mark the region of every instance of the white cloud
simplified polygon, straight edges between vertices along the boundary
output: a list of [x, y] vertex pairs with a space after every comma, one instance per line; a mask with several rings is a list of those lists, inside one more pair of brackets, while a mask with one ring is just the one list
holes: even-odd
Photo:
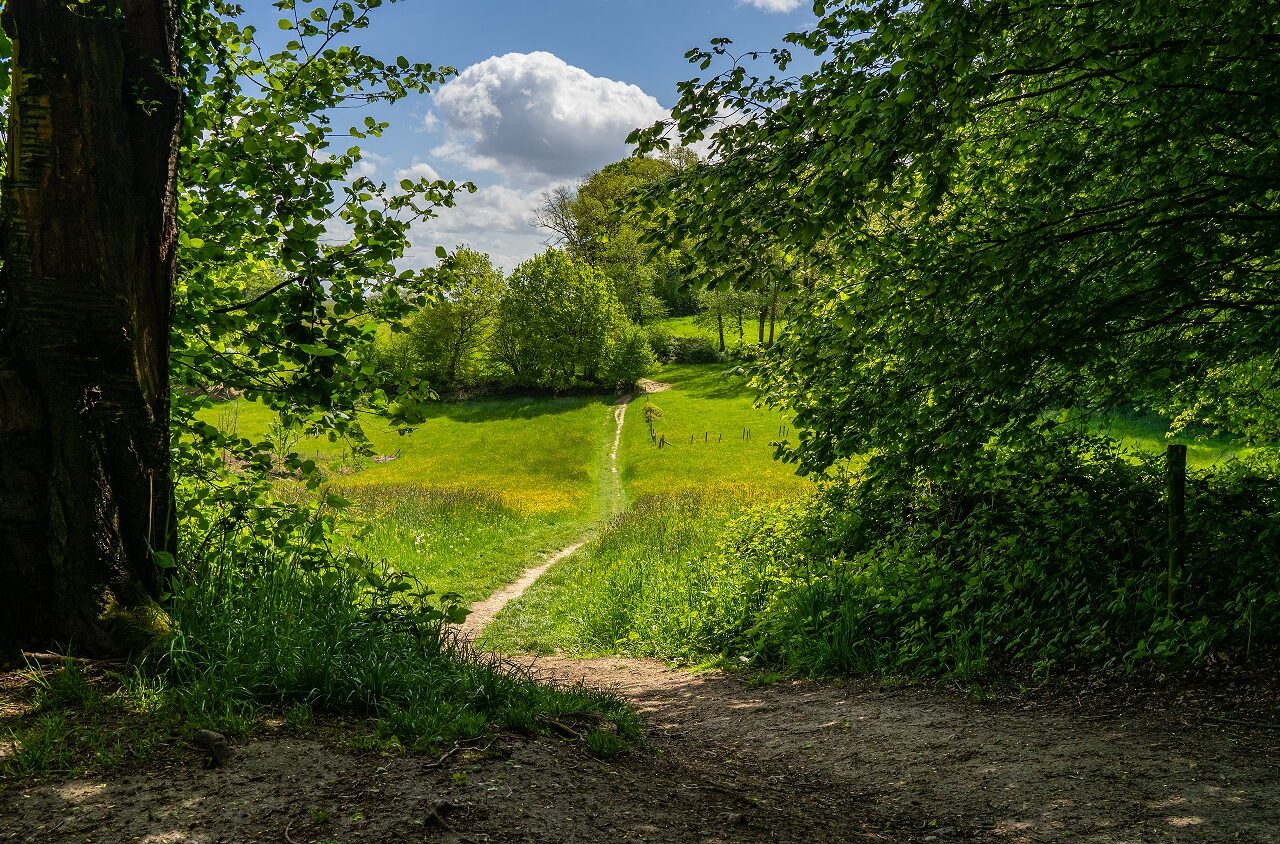
[[435, 181], [440, 179], [441, 177], [437, 170], [429, 164], [415, 161], [410, 167], [395, 170], [395, 178], [398, 180], [410, 179], [416, 181], [424, 178], [430, 181]]
[[390, 159], [385, 156], [366, 150], [362, 150], [361, 155], [361, 159], [357, 164], [353, 171], [354, 175], [371, 178], [376, 175], [379, 171], [380, 166], [390, 163]]
[[795, 10], [804, 4], [805, 0], [740, 0], [745, 4], [762, 10], [767, 12], [780, 13], [788, 13]]
[[434, 103], [445, 128], [445, 141], [431, 153], [475, 170], [490, 170], [526, 186], [577, 177], [625, 156], [629, 151], [624, 139], [631, 130], [669, 116], [657, 100], [635, 85], [594, 76], [548, 52], [513, 53], [491, 58], [469, 67], [439, 90]]
[[474, 194], [458, 193], [456, 207], [440, 209], [437, 217], [414, 226], [411, 236], [412, 246], [405, 256], [405, 266], [425, 266], [435, 263], [434, 249], [437, 244], [451, 250], [458, 245], [465, 244], [489, 254], [495, 264], [509, 270], [541, 250], [546, 233], [532, 227], [531, 220], [536, 210], [542, 203], [542, 188], [523, 190], [499, 184], [482, 187]]

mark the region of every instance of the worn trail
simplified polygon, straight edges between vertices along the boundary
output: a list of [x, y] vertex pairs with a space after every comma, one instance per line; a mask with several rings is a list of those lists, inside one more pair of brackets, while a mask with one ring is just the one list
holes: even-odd
[[[560, 738], [507, 736], [449, 754], [447, 763], [418, 755], [354, 750], [348, 743], [351, 724], [339, 721], [330, 732], [300, 737], [285, 728], [235, 745], [233, 761], [224, 768], [202, 770], [191, 750], [178, 746], [125, 776], [61, 781], [0, 790], [0, 842], [141, 842], [145, 844], [213, 844], [237, 842], [534, 842], [727, 844], [731, 842], [990, 842], [998, 844], [1184, 842], [1280, 842], [1280, 727], [1217, 716], [1203, 701], [1138, 702], [1117, 712], [1060, 703], [976, 701], [957, 690], [744, 677], [719, 671], [692, 672], [645, 660], [529, 658], [526, 668], [544, 679], [609, 688], [631, 702], [646, 718], [645, 748], [612, 761], [597, 760]], [[534, 565], [515, 582], [475, 607], [462, 632], [472, 637], [547, 570], [582, 547], [589, 535]], [[618, 455], [627, 407], [625, 400], [616, 405], [608, 482], [611, 511], [622, 505]]]
[[[479, 635], [511, 601], [516, 600], [543, 575], [559, 562], [571, 556], [587, 544], [593, 536], [593, 531], [587, 531], [584, 535], [572, 543], [545, 556], [541, 561], [527, 569], [513, 582], [472, 606], [465, 622], [458, 627], [458, 631], [463, 637], [473, 638]], [[622, 490], [618, 467], [618, 456], [627, 408], [634, 397], [634, 393], [627, 393], [612, 408], [615, 427], [609, 458], [609, 468], [610, 472], [607, 509], [611, 515], [622, 506]]]
[[[814, 825], [803, 834], [823, 840], [960, 840], [1017, 842], [1086, 841], [1102, 844], [1155, 841], [1280, 841], [1280, 729], [1264, 725], [1243, 728], [1191, 710], [1098, 715], [1049, 704], [978, 703], [957, 692], [846, 683], [784, 681], [764, 686], [718, 671], [694, 673], [646, 660], [531, 658], [530, 670], [547, 680], [607, 687], [632, 702], [649, 720], [651, 743], [669, 764], [685, 765], [685, 775], [710, 781], [693, 789], [735, 796], [742, 804], [727, 816], [750, 823], [723, 840], [755, 840], [768, 829], [771, 840], [804, 840], [787, 807], [803, 806]], [[527, 572], [511, 589], [518, 595], [554, 564], [579, 549], [586, 539]], [[618, 452], [629, 396], [616, 407], [610, 479], [617, 483]], [[669, 840], [722, 840], [681, 836], [675, 819], [650, 827]], [[842, 829], [842, 837], [821, 838]], [[493, 618], [486, 614], [476, 631]]]

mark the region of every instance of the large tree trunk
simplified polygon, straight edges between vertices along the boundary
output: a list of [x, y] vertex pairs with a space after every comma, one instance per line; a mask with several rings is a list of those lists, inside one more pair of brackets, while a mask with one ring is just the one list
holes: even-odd
[[8, 0], [1, 22], [14, 43], [13, 83], [0, 241], [4, 264], [0, 276], [0, 638], [25, 643], [59, 642], [81, 653], [117, 652], [135, 647], [156, 615], [161, 577], [151, 550], [172, 552], [175, 540], [168, 425], [168, 354], [176, 240], [175, 181], [180, 113], [175, 0]]

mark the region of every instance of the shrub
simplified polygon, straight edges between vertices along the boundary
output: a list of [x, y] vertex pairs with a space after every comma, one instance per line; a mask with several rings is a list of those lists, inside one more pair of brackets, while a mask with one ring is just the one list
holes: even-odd
[[706, 338], [698, 337], [672, 337], [666, 362], [675, 363], [718, 363], [725, 360], [725, 356], [718, 351], [714, 343]]
[[836, 482], [804, 507], [756, 512], [734, 526], [718, 555], [714, 579], [736, 584], [732, 599], [714, 609], [724, 628], [716, 644], [722, 651], [751, 653], [770, 661], [822, 670], [977, 675], [993, 670], [1046, 670], [1053, 665], [1098, 666], [1130, 670], [1149, 660], [1184, 666], [1197, 664], [1213, 653], [1243, 660], [1257, 644], [1280, 641], [1280, 483], [1235, 466], [1214, 474], [1196, 474], [1188, 481], [1188, 566], [1168, 578], [1162, 468], [1154, 457], [1131, 462], [1105, 439], [1048, 437], [1042, 451], [988, 451], [946, 483], [920, 476], [901, 482]]
[[652, 373], [657, 364], [657, 360], [649, 344], [644, 331], [633, 326], [626, 326], [612, 339], [606, 351], [605, 362], [599, 377], [600, 383], [606, 386], [621, 390], [627, 390], [634, 386], [639, 379]]
[[513, 273], [498, 305], [497, 321], [492, 341], [492, 356], [507, 368], [514, 385], [564, 390], [583, 382], [598, 383], [609, 341], [625, 321], [611, 282], [602, 272], [559, 251], [549, 250], [519, 265]]
[[1042, 673], [1054, 668], [1103, 668], [1126, 673], [1151, 664], [1190, 668], [1211, 659], [1247, 660], [1260, 646], [1280, 643], [1280, 486], [1273, 470], [1237, 464], [1187, 481], [1189, 563], [1169, 581], [1163, 467], [1159, 458], [1123, 454], [1111, 441], [1069, 434], [1046, 436], [1035, 448], [986, 450], [944, 481], [924, 474], [891, 480], [831, 479], [811, 498], [742, 508], [691, 495], [643, 497], [574, 562], [568, 585], [551, 613], [560, 619], [555, 643], [572, 648], [691, 660], [725, 657], [802, 671], [955, 676]]
[[644, 328], [646, 338], [651, 349], [657, 360], [664, 363], [669, 363], [673, 360], [672, 356], [673, 344], [675, 339], [671, 332], [661, 325], [651, 325]]

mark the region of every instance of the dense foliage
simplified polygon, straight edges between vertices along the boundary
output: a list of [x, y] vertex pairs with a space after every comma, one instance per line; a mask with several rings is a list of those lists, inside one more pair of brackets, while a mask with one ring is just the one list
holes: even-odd
[[488, 256], [464, 246], [447, 255], [440, 265], [440, 276], [447, 286], [408, 319], [405, 324], [391, 323], [387, 326], [393, 333], [378, 339], [372, 359], [378, 369], [403, 383], [424, 379], [438, 391], [451, 391], [483, 383], [490, 375], [489, 345], [496, 327], [499, 303], [506, 290], [506, 281], [501, 271], [493, 266]]
[[576, 188], [560, 187], [546, 194], [534, 222], [550, 233], [549, 244], [601, 270], [611, 279], [627, 317], [642, 326], [669, 313], [689, 313], [693, 310], [686, 280], [672, 251], [652, 252], [641, 241], [649, 224], [629, 208], [632, 200], [641, 189], [662, 183], [677, 173], [694, 165], [698, 157], [690, 150], [678, 148], [658, 157], [634, 157], [610, 164], [580, 180]]
[[[730, 66], [709, 79], [685, 82], [672, 122], [640, 134], [644, 147], [660, 146], [672, 132], [688, 143], [713, 132], [714, 163], [680, 173], [663, 189], [657, 211], [673, 224], [655, 234], [684, 244], [710, 269], [733, 267], [740, 240], [767, 229], [783, 250], [823, 261], [823, 279], [796, 307], [803, 314], [766, 371], [769, 397], [797, 411], [801, 442], [787, 454], [816, 470], [848, 455], [873, 451], [923, 466], [962, 456], [994, 434], [1016, 437], [1047, 408], [1097, 409], [1128, 403], [1170, 406], [1170, 383], [1192, 415], [1232, 423], [1236, 433], [1267, 441], [1277, 433], [1266, 401], [1275, 382], [1280, 100], [1272, 80], [1280, 34], [1280, 6], [1273, 2], [1097, 3], [1032, 0], [1004, 3], [882, 1], [869, 4], [819, 3], [820, 23], [771, 55], [779, 73], [756, 77], [751, 56], [733, 57], [724, 41], [691, 56], [705, 68], [726, 60]], [[1233, 398], [1258, 410], [1227, 413], [1222, 401], [1199, 401], [1243, 380], [1265, 389]], [[784, 77], [793, 49], [813, 51], [823, 62], [814, 73]]]
[[1170, 572], [1164, 552], [1166, 531], [1158, 460], [1127, 460], [1107, 439], [1056, 433], [1046, 436], [1039, 456], [991, 447], [964, 477], [945, 485], [920, 474], [903, 482], [829, 481], [815, 498], [754, 506], [710, 493], [649, 496], [613, 523], [575, 566], [557, 603], [548, 608], [557, 626], [524, 644], [702, 661], [721, 657], [799, 671], [953, 676], [975, 679], [996, 675], [1035, 676], [1070, 669], [1134, 670], [1154, 662], [1173, 667], [1240, 662], [1280, 642], [1280, 485], [1234, 467], [1192, 475], [1188, 493], [1191, 566]]
[[[1274, 465], [1237, 465], [1191, 482], [1192, 541], [1185, 568], [1170, 573], [1163, 479], [1154, 464], [1129, 465], [1100, 442], [1053, 433], [1055, 423], [1128, 406], [1159, 410], [1181, 426], [1201, 424], [1270, 449], [1277, 440], [1277, 281], [1280, 262], [1280, 95], [1274, 85], [1280, 6], [1273, 2], [1095, 3], [878, 0], [872, 3], [818, 2], [819, 23], [769, 53], [733, 54], [726, 39], [688, 56], [712, 77], [684, 82], [672, 119], [636, 134], [643, 151], [710, 138], [712, 158], [649, 190], [650, 238], [742, 289], [741, 247], [767, 234], [766, 260], [795, 269], [788, 330], [754, 370], [766, 400], [794, 413], [798, 440], [780, 443], [780, 454], [813, 474], [834, 471], [853, 457], [860, 473], [785, 516], [757, 516], [734, 529], [707, 593], [687, 610], [708, 650], [756, 653], [782, 662], [833, 669], [978, 672], [994, 667], [1089, 663], [1132, 667], [1148, 657], [1189, 664], [1221, 650], [1241, 658], [1279, 631]], [[794, 49], [814, 54], [817, 70], [788, 77]]]

